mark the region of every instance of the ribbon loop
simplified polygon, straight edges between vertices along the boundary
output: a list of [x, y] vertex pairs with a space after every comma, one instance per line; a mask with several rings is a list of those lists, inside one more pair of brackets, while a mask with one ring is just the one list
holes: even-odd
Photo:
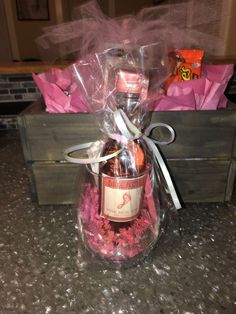
[[[171, 143], [175, 140], [175, 132], [173, 128], [169, 125], [164, 123], [152, 123], [145, 129], [144, 133], [147, 137], [151, 138], [151, 140], [155, 143], [159, 145], [167, 145]], [[169, 139], [165, 141], [160, 141], [153, 139], [150, 135], [153, 130], [154, 129], [159, 127], [163, 128], [166, 128], [169, 132]]]

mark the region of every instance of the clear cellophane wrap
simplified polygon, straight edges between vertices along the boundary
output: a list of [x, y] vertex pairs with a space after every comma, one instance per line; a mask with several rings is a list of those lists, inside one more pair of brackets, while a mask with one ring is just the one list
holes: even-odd
[[[80, 145], [67, 149], [67, 160], [87, 165], [83, 167], [84, 175], [80, 175], [77, 193], [77, 204], [80, 244], [79, 255], [83, 266], [90, 266], [92, 262], [101, 265], [121, 267], [132, 265], [142, 261], [156, 245], [166, 221], [167, 213], [170, 209], [179, 209], [180, 205], [170, 176], [157, 146], [158, 142], [154, 142], [148, 136], [154, 128], [161, 125], [153, 125], [151, 129], [149, 124], [152, 104], [158, 93], [160, 85], [166, 77], [168, 71], [165, 59], [165, 46], [162, 42], [141, 46], [125, 43], [117, 48], [109, 48], [100, 53], [91, 54], [72, 64], [69, 68], [76, 81], [85, 101], [90, 105], [90, 111], [94, 113], [95, 119], [104, 135], [101, 139], [91, 144], [86, 152], [86, 156], [77, 158], [72, 153], [85, 147]], [[101, 185], [103, 178], [103, 167], [107, 162], [120, 163], [124, 173], [136, 173], [140, 159], [140, 146], [145, 160], [144, 180], [140, 189], [140, 214], [130, 222], [128, 226], [124, 225], [114, 231], [114, 223], [100, 214], [102, 198], [104, 194]], [[138, 87], [139, 92], [136, 102], [128, 102], [126, 107], [122, 107], [117, 91], [121, 83], [127, 88], [126, 93], [129, 97], [133, 93], [134, 87]], [[112, 153], [102, 154], [109, 140], [115, 141], [116, 148]], [[170, 126], [163, 124], [161, 127], [170, 132], [170, 142], [161, 144], [167, 144], [174, 141], [174, 131]], [[138, 196], [128, 192], [123, 194], [123, 201], [128, 193], [131, 199]], [[126, 78], [133, 83], [125, 81]], [[120, 181], [124, 178], [116, 178]], [[91, 255], [95, 257], [91, 259]]]

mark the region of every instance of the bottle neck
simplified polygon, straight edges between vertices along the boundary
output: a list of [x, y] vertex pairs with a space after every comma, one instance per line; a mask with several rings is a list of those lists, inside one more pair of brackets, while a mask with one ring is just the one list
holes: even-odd
[[133, 115], [135, 113], [140, 104], [140, 94], [128, 93], [117, 92], [116, 97], [117, 108], [120, 109], [121, 109], [128, 115], [126, 116]]
[[122, 109], [125, 113], [132, 124], [139, 128], [140, 127], [141, 119], [140, 97], [140, 94], [136, 93], [127, 93], [117, 92], [116, 97], [116, 103], [117, 109]]

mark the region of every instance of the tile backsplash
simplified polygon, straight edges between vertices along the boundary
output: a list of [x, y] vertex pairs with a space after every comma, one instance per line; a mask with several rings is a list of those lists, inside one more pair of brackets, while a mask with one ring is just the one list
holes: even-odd
[[40, 97], [40, 93], [34, 82], [31, 74], [1, 74], [0, 77], [0, 105], [1, 107], [1, 103], [7, 103], [27, 101], [32, 102], [36, 100]]
[[0, 74], [0, 130], [12, 129], [16, 129], [18, 128], [16, 115], [20, 112], [31, 103], [39, 99], [41, 95], [35, 83], [34, 82], [31, 74]]

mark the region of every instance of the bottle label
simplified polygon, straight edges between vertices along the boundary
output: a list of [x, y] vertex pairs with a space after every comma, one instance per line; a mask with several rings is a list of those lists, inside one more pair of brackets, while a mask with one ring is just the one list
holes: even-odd
[[146, 179], [146, 175], [143, 175], [136, 178], [128, 178], [112, 177], [102, 174], [101, 213], [101, 217], [106, 218], [109, 220], [119, 222], [123, 222], [132, 220], [137, 217], [140, 211], [141, 202], [143, 197], [144, 188]]

